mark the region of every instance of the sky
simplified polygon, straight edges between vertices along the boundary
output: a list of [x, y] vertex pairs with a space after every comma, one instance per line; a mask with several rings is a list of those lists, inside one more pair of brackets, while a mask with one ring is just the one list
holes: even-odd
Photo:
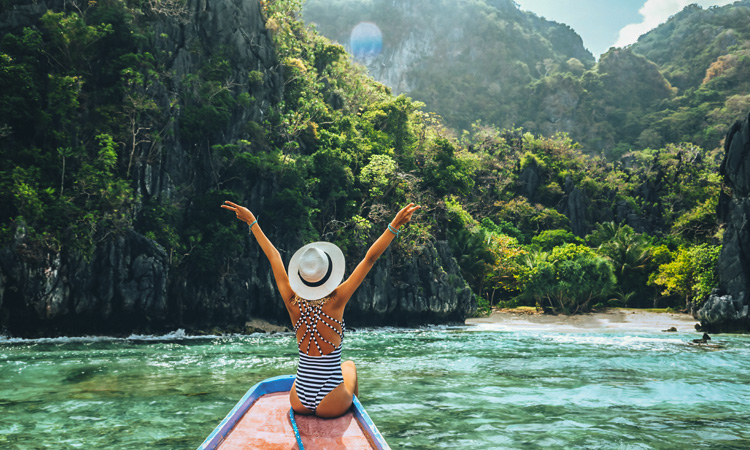
[[704, 8], [711, 6], [721, 6], [733, 3], [736, 0], [515, 0], [523, 10], [530, 11], [544, 18], [569, 25], [582, 37], [584, 45], [597, 59], [612, 46], [623, 47], [636, 42], [638, 37], [665, 22], [671, 16], [677, 13], [690, 4], [697, 4]]

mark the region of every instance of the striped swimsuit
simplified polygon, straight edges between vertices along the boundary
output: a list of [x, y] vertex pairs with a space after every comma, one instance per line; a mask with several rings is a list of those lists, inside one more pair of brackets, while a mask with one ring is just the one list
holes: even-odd
[[[298, 303], [301, 315], [294, 325], [295, 334], [304, 325], [304, 333], [298, 342], [299, 356], [299, 362], [295, 384], [298, 397], [303, 406], [314, 412], [324, 397], [340, 384], [344, 382], [341, 366], [341, 355], [342, 343], [337, 347], [321, 335], [317, 328], [319, 324], [323, 324], [336, 332], [343, 342], [344, 323], [333, 318], [321, 310], [324, 302], [309, 303], [295, 296], [292, 303]], [[324, 355], [320, 347], [320, 342], [324, 342], [335, 348], [331, 353]], [[317, 347], [320, 356], [311, 356], [309, 353], [311, 342]], [[305, 351], [300, 347], [306, 336], [310, 336]], [[336, 328], [333, 324], [339, 324], [340, 330]]]

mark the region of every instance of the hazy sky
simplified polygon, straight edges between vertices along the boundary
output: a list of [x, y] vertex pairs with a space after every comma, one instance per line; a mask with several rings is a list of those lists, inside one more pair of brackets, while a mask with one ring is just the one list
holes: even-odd
[[549, 20], [564, 23], [570, 26], [582, 37], [584, 46], [592, 52], [596, 58], [613, 46], [621, 47], [634, 43], [639, 37], [657, 26], [690, 4], [697, 4], [705, 8], [714, 5], [723, 6], [736, 0], [515, 0], [523, 10], [530, 11]]

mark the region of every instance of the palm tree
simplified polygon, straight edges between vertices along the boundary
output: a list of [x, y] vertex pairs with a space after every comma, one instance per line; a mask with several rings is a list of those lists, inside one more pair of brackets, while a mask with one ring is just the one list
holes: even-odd
[[451, 239], [452, 247], [464, 278], [475, 291], [476, 294], [481, 296], [484, 292], [484, 281], [493, 261], [493, 255], [487, 248], [484, 243], [484, 234], [477, 232], [472, 232], [466, 229], [462, 229], [457, 232], [451, 233]]
[[652, 257], [649, 244], [643, 235], [635, 233], [632, 228], [626, 225], [609, 222], [604, 224], [600, 224], [595, 232], [596, 238], [602, 240], [596, 251], [611, 262], [621, 290], [623, 294], [622, 298], [629, 300], [637, 298], [634, 294], [639, 290], [645, 287], [646, 273], [648, 264]]

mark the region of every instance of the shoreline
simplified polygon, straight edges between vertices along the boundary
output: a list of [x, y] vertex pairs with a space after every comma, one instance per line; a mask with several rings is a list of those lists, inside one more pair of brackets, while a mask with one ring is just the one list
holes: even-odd
[[[452, 325], [480, 326], [503, 330], [537, 330], [578, 332], [587, 331], [639, 331], [662, 332], [674, 327], [678, 333], [690, 333], [701, 334], [695, 328], [698, 323], [690, 314], [621, 308], [569, 316], [537, 313], [533, 308], [515, 309], [494, 310], [489, 316], [468, 318], [463, 323], [454, 321]], [[124, 340], [139, 341], [195, 339], [236, 335], [291, 333], [291, 328], [262, 319], [254, 318], [247, 321], [244, 327], [200, 329], [145, 330], [113, 334], [60, 334], [25, 336], [14, 336], [7, 334], [0, 334], [0, 344], [6, 344], [29, 341], [102, 340]]]
[[660, 312], [636, 309], [617, 309], [567, 316], [536, 313], [525, 310], [496, 310], [486, 317], [469, 318], [465, 321], [466, 325], [488, 326], [511, 330], [515, 329], [561, 331], [601, 331], [605, 330], [618, 331], [639, 331], [662, 332], [674, 328], [677, 333], [699, 333], [695, 327], [698, 321], [689, 314], [672, 312]]

